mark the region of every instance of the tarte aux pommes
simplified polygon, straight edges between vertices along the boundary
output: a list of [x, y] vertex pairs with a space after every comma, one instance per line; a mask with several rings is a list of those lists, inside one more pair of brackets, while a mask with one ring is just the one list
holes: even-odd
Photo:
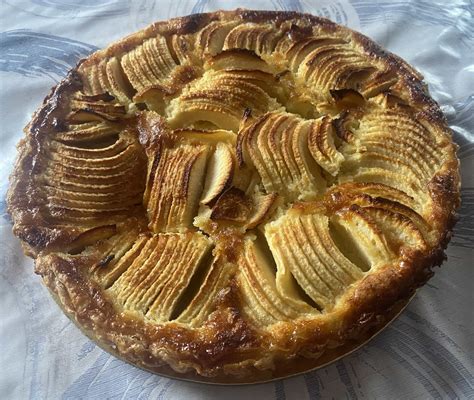
[[151, 371], [218, 382], [256, 381], [292, 374], [303, 360], [316, 363], [329, 352], [355, 341], [385, 323], [389, 314], [431, 276], [432, 267], [441, 263], [459, 204], [459, 166], [449, 128], [438, 105], [430, 97], [419, 73], [398, 57], [382, 49], [365, 36], [316, 16], [298, 13], [237, 10], [195, 15], [159, 22], [83, 59], [50, 93], [25, 130], [8, 195], [8, 208], [26, 253], [35, 259], [35, 269], [65, 313], [92, 339], [117, 356]]

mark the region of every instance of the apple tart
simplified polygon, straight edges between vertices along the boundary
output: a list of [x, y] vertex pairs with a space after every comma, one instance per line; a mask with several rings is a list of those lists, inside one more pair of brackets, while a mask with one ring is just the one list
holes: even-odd
[[9, 212], [26, 253], [35, 259], [35, 269], [66, 314], [90, 337], [111, 352], [140, 367], [157, 372], [173, 371], [174, 376], [200, 376], [212, 382], [234, 382], [267, 379], [297, 371], [302, 359], [311, 362], [383, 325], [392, 311], [430, 277], [432, 268], [442, 262], [459, 203], [459, 167], [449, 129], [437, 103], [430, 98], [421, 75], [400, 58], [386, 51], [361, 34], [318, 17], [299, 13], [237, 10], [187, 16], [155, 24], [83, 59], [50, 93], [25, 130], [8, 195]]

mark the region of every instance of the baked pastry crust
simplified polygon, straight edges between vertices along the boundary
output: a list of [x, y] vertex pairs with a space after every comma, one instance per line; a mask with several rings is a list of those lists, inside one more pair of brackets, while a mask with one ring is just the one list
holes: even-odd
[[300, 13], [237, 10], [187, 16], [157, 23], [87, 57], [52, 90], [25, 130], [7, 199], [16, 235], [21, 239], [26, 253], [35, 259], [35, 267], [61, 308], [96, 342], [135, 365], [158, 373], [170, 368], [179, 375], [196, 374], [217, 382], [258, 381], [302, 370], [297, 365], [304, 359], [314, 363], [337, 348], [362, 339], [387, 321], [395, 309], [432, 275], [432, 267], [440, 265], [454, 224], [460, 189], [459, 166], [447, 124], [437, 104], [430, 98], [420, 74], [395, 55], [388, 53], [363, 35], [319, 17]]

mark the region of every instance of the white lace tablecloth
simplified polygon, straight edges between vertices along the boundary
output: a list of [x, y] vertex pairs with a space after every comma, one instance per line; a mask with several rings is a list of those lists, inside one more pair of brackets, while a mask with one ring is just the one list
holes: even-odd
[[[300, 0], [284, 1], [243, 0], [239, 1], [183, 0], [2, 0], [0, 12], [0, 355], [0, 399], [278, 399], [435, 399], [474, 398], [473, 360], [474, 350], [474, 251], [474, 7], [472, 1], [311, 1]], [[220, 387], [173, 380], [151, 374], [133, 367], [104, 352], [82, 334], [61, 312], [33, 272], [33, 262], [23, 255], [19, 242], [11, 233], [11, 223], [5, 209], [5, 196], [15, 156], [15, 145], [22, 136], [22, 129], [49, 90], [79, 59], [121, 37], [144, 27], [153, 21], [186, 14], [236, 7], [304, 11], [324, 16], [362, 32], [391, 51], [401, 56], [423, 73], [434, 97], [441, 105], [447, 116], [457, 143], [462, 164], [463, 202], [455, 234], [447, 251], [448, 259], [430, 282], [422, 288], [404, 313], [381, 334], [357, 352], [323, 369], [293, 378], [266, 384], [241, 387]]]

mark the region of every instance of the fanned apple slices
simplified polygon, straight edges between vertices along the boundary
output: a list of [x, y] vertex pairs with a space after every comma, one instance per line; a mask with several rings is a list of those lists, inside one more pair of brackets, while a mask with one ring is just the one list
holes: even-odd
[[417, 211], [426, 216], [431, 200], [430, 194], [424, 189], [437, 171], [445, 161], [446, 154], [444, 150], [449, 144], [449, 139], [435, 128], [430, 126], [430, 122], [422, 118], [418, 120], [412, 115], [401, 110], [391, 110], [375, 108], [368, 110], [356, 120], [357, 127], [353, 128], [347, 141], [341, 148], [345, 158], [338, 178], [340, 182], [351, 181], [362, 182], [367, 181], [383, 183], [401, 190], [413, 198], [411, 206]]
[[361, 35], [320, 18], [299, 14], [239, 10], [186, 17], [156, 24], [87, 58], [52, 93], [30, 123], [11, 182], [8, 201], [15, 232], [36, 260], [36, 268], [67, 313], [95, 339], [137, 365], [158, 372], [166, 372], [165, 363], [179, 373], [192, 371], [222, 381], [249, 381], [281, 375], [279, 365], [285, 364], [284, 374], [299, 371], [301, 357], [317, 357], [380, 326], [392, 308], [427, 280], [432, 266], [440, 263], [459, 201], [458, 165], [448, 128], [436, 103], [430, 99], [418, 74], [402, 60], [386, 52]]
[[[145, 240], [141, 237], [130, 251], [134, 253], [134, 259], [129, 265], [123, 266], [121, 262], [117, 263], [116, 268], [124, 271], [107, 291], [117, 304], [125, 309], [137, 312], [155, 321], [168, 321], [180, 296], [187, 287], [201, 261], [210, 247], [210, 241], [200, 233], [189, 234], [159, 234], [151, 236]], [[127, 253], [123, 258], [128, 265]]]

